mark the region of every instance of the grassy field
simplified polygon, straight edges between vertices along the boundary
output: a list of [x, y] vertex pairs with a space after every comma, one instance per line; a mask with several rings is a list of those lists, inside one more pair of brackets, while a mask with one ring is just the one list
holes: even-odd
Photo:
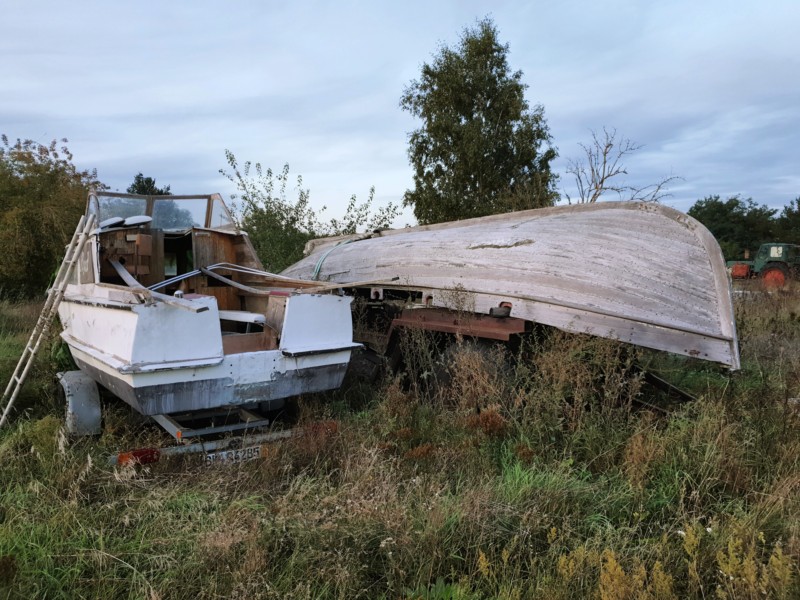
[[[237, 466], [205, 468], [197, 458], [170, 459], [149, 467], [110, 468], [105, 458], [115, 450], [168, 441], [158, 430], [136, 423], [121, 403], [107, 406], [100, 438], [69, 440], [62, 431], [62, 411], [53, 389], [54, 358], [44, 355], [20, 402], [21, 413], [0, 437], [0, 598], [423, 598], [427, 599], [518, 598], [800, 598], [800, 405], [792, 399], [800, 397], [800, 295], [755, 295], [736, 299], [744, 369], [733, 376], [697, 361], [632, 350], [607, 341], [557, 333], [540, 336], [523, 348], [516, 360], [466, 344], [449, 357], [453, 365], [449, 385], [427, 386], [432, 371], [425, 339], [413, 340], [412, 386], [390, 377], [377, 387], [354, 381], [336, 393], [298, 401], [300, 425], [328, 420], [333, 426], [309, 428], [309, 435], [269, 446], [266, 459]], [[638, 407], [643, 381], [629, 366], [636, 359], [699, 397], [666, 415]], [[4, 386], [37, 314], [36, 306], [0, 303], [0, 381]]]

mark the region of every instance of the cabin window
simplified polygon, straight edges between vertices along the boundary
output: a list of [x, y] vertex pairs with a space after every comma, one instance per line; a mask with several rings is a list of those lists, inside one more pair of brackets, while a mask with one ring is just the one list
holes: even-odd
[[[197, 273], [177, 281], [165, 281], [188, 274], [197, 269], [223, 263], [235, 263], [242, 238], [238, 233], [234, 220], [219, 195], [201, 196], [143, 196], [108, 193], [90, 195], [88, 209], [101, 222], [114, 218], [98, 230], [100, 282], [122, 285], [127, 279], [119, 274], [121, 266], [142, 286], [154, 286], [168, 294], [178, 291], [215, 296], [221, 310], [239, 310], [244, 306], [239, 292], [226, 282]], [[124, 221], [130, 217], [140, 217], [129, 224]], [[145, 224], [141, 217], [151, 217]]]
[[222, 201], [218, 198], [213, 201], [210, 223], [208, 227], [218, 229], [233, 229], [234, 224], [230, 214]]
[[175, 201], [162, 199], [157, 200], [153, 209], [153, 227], [165, 230], [185, 230], [194, 227], [205, 227], [205, 219], [208, 201], [204, 198]]
[[147, 202], [145, 198], [135, 198], [131, 197], [125, 198], [99, 196], [98, 201], [99, 214], [96, 221], [101, 222], [112, 217], [128, 218], [134, 216], [145, 215]]

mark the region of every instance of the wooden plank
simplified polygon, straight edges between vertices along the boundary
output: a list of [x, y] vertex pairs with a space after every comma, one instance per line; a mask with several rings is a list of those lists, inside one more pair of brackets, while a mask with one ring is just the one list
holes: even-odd
[[162, 230], [151, 230], [152, 246], [152, 252], [150, 258], [150, 274], [146, 279], [142, 278], [142, 283], [147, 286], [163, 281], [165, 277], [164, 270], [164, 234]]
[[206, 267], [215, 264], [223, 262], [234, 262], [236, 258], [235, 237], [228, 234], [219, 233], [212, 230], [193, 230], [193, 236], [194, 268]]
[[[273, 293], [271, 290], [259, 289], [240, 283], [209, 270], [201, 267], [200, 270], [202, 274], [242, 291], [255, 296], [268, 296]], [[321, 284], [314, 282], [310, 282], [299, 279], [293, 280], [289, 280], [278, 278], [272, 278], [264, 277], [264, 285], [269, 285], [273, 287], [279, 287], [287, 289], [304, 288], [318, 288]]]
[[222, 336], [223, 353], [226, 355], [277, 349], [277, 340], [273, 332], [268, 329], [263, 332], [244, 334], [231, 334]]

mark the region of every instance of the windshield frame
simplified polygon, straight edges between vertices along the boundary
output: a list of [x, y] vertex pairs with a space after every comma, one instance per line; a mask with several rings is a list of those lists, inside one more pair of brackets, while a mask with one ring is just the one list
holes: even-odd
[[[189, 227], [172, 227], [162, 228], [154, 221], [152, 226], [167, 231], [187, 231], [194, 228], [210, 229], [220, 231], [240, 233], [231, 213], [220, 194], [216, 193], [208, 195], [143, 195], [91, 190], [87, 201], [86, 214], [94, 214], [99, 222], [115, 215], [104, 214], [101, 208], [101, 199], [107, 198], [112, 199], [118, 199], [145, 200], [145, 210], [141, 214], [152, 217], [158, 202], [167, 201], [177, 201], [206, 200], [206, 205], [204, 218], [202, 224], [194, 224]], [[221, 205], [224, 216], [222, 220], [229, 221], [212, 227], [213, 222], [219, 220], [220, 211], [216, 207]]]

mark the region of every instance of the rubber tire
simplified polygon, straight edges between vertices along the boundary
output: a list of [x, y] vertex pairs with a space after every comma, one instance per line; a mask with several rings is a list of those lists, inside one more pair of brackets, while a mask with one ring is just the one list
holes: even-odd
[[763, 287], [768, 290], [783, 289], [789, 281], [789, 273], [785, 266], [778, 264], [774, 264], [764, 268], [761, 273], [761, 279]]

